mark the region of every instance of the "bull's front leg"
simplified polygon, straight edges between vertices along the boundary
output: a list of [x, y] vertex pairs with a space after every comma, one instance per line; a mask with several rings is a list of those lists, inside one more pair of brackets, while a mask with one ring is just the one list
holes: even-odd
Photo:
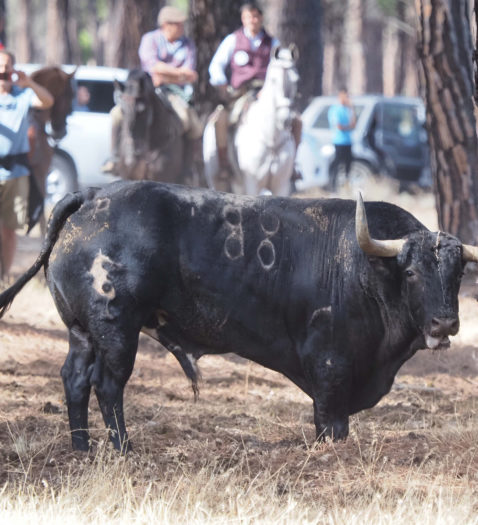
[[330, 309], [323, 309], [315, 312], [309, 326], [309, 333], [301, 352], [302, 367], [308, 386], [308, 393], [313, 398], [314, 412], [314, 419], [317, 440], [323, 441], [328, 437], [335, 441], [345, 439], [349, 432], [349, 419], [350, 409], [349, 405], [351, 381], [351, 366], [345, 356], [335, 349], [333, 342], [332, 321]]

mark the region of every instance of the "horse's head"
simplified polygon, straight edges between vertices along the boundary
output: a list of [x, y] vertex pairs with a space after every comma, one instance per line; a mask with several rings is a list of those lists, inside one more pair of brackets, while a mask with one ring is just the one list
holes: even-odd
[[123, 130], [127, 135], [126, 140], [123, 140], [123, 145], [126, 163], [129, 164], [140, 158], [148, 151], [150, 144], [151, 127], [154, 114], [154, 100], [156, 96], [153, 83], [149, 74], [139, 69], [135, 69], [130, 72], [125, 83], [115, 82], [115, 88], [119, 95], [119, 101], [123, 114]]
[[293, 104], [297, 91], [297, 85], [299, 80], [299, 76], [296, 67], [296, 61], [298, 56], [297, 47], [293, 44], [287, 48], [278, 46], [271, 51], [271, 59], [268, 67], [264, 86], [264, 90], [268, 90], [268, 96], [274, 96], [277, 119], [285, 125], [289, 120]]
[[66, 135], [66, 121], [67, 117], [72, 111], [73, 89], [72, 90], [71, 80], [77, 69], [70, 74], [68, 74], [58, 67], [54, 66], [48, 66], [36, 71], [31, 75], [33, 80], [44, 87], [50, 92], [54, 99], [54, 105], [49, 109], [50, 115], [49, 119], [51, 126], [53, 139], [59, 140]]

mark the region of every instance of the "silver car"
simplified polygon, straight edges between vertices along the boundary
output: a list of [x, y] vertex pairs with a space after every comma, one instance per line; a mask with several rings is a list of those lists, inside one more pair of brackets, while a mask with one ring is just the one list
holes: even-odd
[[[418, 98], [400, 97], [388, 97], [377, 95], [351, 97], [357, 119], [356, 126], [352, 134], [352, 146], [353, 162], [350, 176], [359, 178], [373, 174], [381, 174], [398, 179], [404, 188], [412, 182], [426, 188], [431, 186], [427, 137], [424, 126], [425, 116], [425, 109], [422, 101]], [[330, 96], [315, 97], [302, 114], [303, 124], [302, 140], [297, 153], [297, 164], [303, 176], [302, 180], [296, 181], [296, 189], [300, 191], [313, 187], [326, 187], [329, 183], [330, 170], [334, 169], [335, 149], [333, 143], [333, 131], [329, 128], [328, 113], [331, 106], [337, 103], [337, 98]]]
[[[47, 200], [54, 205], [65, 193], [89, 186], [101, 186], [118, 179], [112, 175], [103, 173], [101, 168], [105, 161], [110, 155], [111, 125], [109, 112], [114, 104], [114, 79], [125, 81], [128, 73], [127, 69], [90, 66], [78, 66], [73, 79], [75, 97], [72, 114], [67, 118], [67, 135], [55, 146], [53, 158], [47, 180]], [[29, 74], [42, 66], [37, 64], [17, 64], [17, 68]], [[66, 65], [61, 67], [70, 74], [76, 66]]]

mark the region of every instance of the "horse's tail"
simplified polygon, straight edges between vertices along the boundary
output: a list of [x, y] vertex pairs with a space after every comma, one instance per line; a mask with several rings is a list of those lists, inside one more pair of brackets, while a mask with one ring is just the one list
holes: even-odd
[[0, 294], [0, 319], [5, 314], [15, 297], [25, 284], [37, 274], [41, 267], [45, 265], [58, 238], [59, 234], [67, 219], [80, 208], [83, 203], [93, 197], [97, 190], [92, 187], [82, 192], [69, 193], [62, 199], [57, 204], [54, 208], [50, 217], [45, 238], [40, 252], [32, 266], [23, 274], [19, 278], [12, 286]]

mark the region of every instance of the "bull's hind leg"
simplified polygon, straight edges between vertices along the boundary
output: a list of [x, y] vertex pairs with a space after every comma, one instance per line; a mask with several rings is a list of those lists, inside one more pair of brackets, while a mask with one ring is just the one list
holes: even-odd
[[109, 346], [99, 348], [91, 380], [100, 406], [105, 424], [110, 434], [110, 439], [117, 450], [124, 452], [131, 450], [131, 446], [129, 442], [124, 419], [123, 400], [124, 388], [132, 372], [134, 364], [138, 342], [139, 330], [134, 339], [126, 342], [121, 335], [109, 333], [108, 338]]
[[69, 330], [69, 352], [61, 371], [68, 409], [69, 421], [71, 432], [73, 449], [87, 451], [89, 447], [88, 418], [88, 406], [91, 386], [90, 381], [94, 360], [93, 350], [87, 334], [76, 325]]

